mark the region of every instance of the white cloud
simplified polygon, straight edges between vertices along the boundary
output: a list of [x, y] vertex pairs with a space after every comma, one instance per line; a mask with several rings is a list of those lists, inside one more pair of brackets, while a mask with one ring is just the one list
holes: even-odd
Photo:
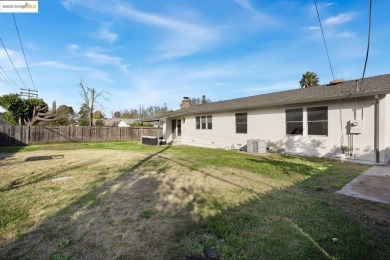
[[320, 27], [318, 26], [308, 26], [310, 27], [306, 27], [305, 29], [310, 30], [320, 30]]
[[343, 13], [336, 16], [334, 16], [327, 18], [324, 22], [324, 24], [329, 25], [336, 25], [345, 23], [351, 21], [356, 14], [347, 12], [348, 13]]
[[345, 32], [338, 33], [337, 36], [339, 38], [351, 38], [355, 37], [355, 34], [351, 32], [347, 31], [343, 31]]
[[[156, 44], [156, 50], [161, 52], [160, 58], [175, 58], [190, 55], [190, 54], [203, 51], [207, 49], [218, 41], [220, 37], [219, 32], [208, 25], [202, 25], [204, 21], [186, 21], [165, 16], [161, 14], [140, 11], [130, 6], [129, 2], [123, 1], [106, 1], [103, 3], [97, 5], [95, 1], [87, 0], [63, 0], [61, 3], [66, 9], [71, 10], [72, 7], [76, 5], [80, 5], [91, 10], [109, 15], [116, 19], [129, 19], [141, 23], [163, 29], [168, 31], [169, 33], [166, 38], [161, 40], [161, 42]], [[101, 36], [104, 36], [108, 40], [116, 40], [117, 35], [103, 28]]]
[[46, 60], [44, 61], [37, 62], [31, 65], [34, 66], [39, 66], [51, 68], [56, 69], [68, 70], [75, 71], [89, 71], [90, 69], [86, 67], [75, 66], [66, 64], [58, 61], [50, 60]]
[[[8, 57], [8, 54], [10, 56], [13, 63], [16, 68], [24, 68], [25, 66], [25, 61], [22, 55], [12, 49], [6, 48], [7, 52], [2, 48], [1, 50], [0, 48], [0, 64], [7, 64], [9, 65], [9, 68], [12, 68], [12, 65]], [[3, 65], [3, 69], [7, 70], [6, 69]]]
[[141, 12], [127, 6], [122, 6], [117, 8], [116, 13], [130, 19], [143, 23], [168, 30], [172, 32], [171, 36], [161, 44], [159, 45], [158, 49], [164, 53], [160, 57], [167, 58], [173, 58], [185, 56], [200, 51], [216, 42], [218, 40], [219, 36], [218, 32], [206, 27], [195, 23], [191, 23], [174, 19], [160, 15], [145, 12]]
[[267, 15], [259, 11], [255, 8], [253, 6], [250, 1], [251, 0], [233, 0], [234, 2], [242, 7], [247, 10], [251, 12], [255, 17], [258, 22], [260, 22], [264, 25], [265, 24], [271, 24], [275, 23], [274, 19]]
[[70, 10], [71, 6], [77, 1], [74, 0], [62, 0], [61, 3], [64, 7], [65, 8], [68, 10]]
[[256, 13], [257, 11], [252, 5], [249, 1], [250, 0], [235, 0], [233, 1], [237, 3], [237, 4], [250, 11]]
[[56, 74], [56, 71], [60, 73], [64, 71], [75, 71], [79, 72], [87, 78], [110, 83], [115, 82], [115, 81], [108, 76], [108, 74], [102, 71], [94, 69], [90, 67], [86, 67], [70, 65], [59, 61], [51, 60], [46, 60], [38, 62], [32, 64], [32, 67], [44, 67], [48, 69], [53, 69], [54, 74]]
[[102, 26], [98, 29], [98, 31], [96, 35], [97, 38], [102, 38], [100, 39], [106, 40], [111, 43], [115, 42], [118, 38], [118, 34], [115, 33], [110, 31], [110, 26], [106, 24]]
[[108, 65], [112, 65], [118, 67], [122, 72], [127, 73], [129, 72], [127, 70], [128, 64], [124, 64], [122, 59], [121, 57], [113, 56], [93, 51], [89, 51], [85, 53], [85, 57], [89, 58], [91, 60], [97, 63]]
[[66, 50], [71, 53], [73, 53], [79, 50], [80, 48], [80, 46], [76, 44], [69, 44], [68, 46], [67, 44]]

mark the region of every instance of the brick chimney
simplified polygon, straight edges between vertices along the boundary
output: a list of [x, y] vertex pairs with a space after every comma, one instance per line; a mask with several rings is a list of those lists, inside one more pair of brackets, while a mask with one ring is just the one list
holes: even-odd
[[189, 97], [183, 97], [183, 99], [180, 107], [183, 108], [187, 108], [191, 106], [191, 102]]

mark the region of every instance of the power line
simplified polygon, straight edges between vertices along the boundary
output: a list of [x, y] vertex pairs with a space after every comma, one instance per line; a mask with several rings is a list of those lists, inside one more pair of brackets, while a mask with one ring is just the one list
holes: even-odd
[[321, 30], [324, 43], [328, 59], [332, 75], [334, 81], [335, 80], [332, 66], [329, 53], [328, 50], [325, 38], [322, 25], [318, 9], [317, 5], [316, 0], [314, 0], [315, 5], [316, 9], [319, 22]]
[[1, 80], [4, 84], [10, 91], [11, 93], [12, 91], [10, 87], [12, 86], [10, 84], [1, 71], [0, 72], [0, 76], [1, 74], [2, 78], [0, 78]]
[[0, 68], [2, 71], [8, 78], [16, 87], [18, 90], [19, 88], [19, 87], [12, 79], [0, 65]]
[[11, 63], [12, 64], [15, 71], [19, 77], [19, 78], [23, 84], [24, 86], [24, 87], [28, 88], [27, 87], [22, 79], [15, 66], [7, 50], [6, 49], [4, 44], [1, 38], [0, 37], [0, 42], [1, 42], [4, 49]]
[[36, 90], [35, 84], [32, 77], [29, 67], [26, 57], [24, 49], [22, 43], [18, 28], [14, 14], [13, 12], [12, 14], [13, 18], [16, 29], [19, 39], [20, 43], [23, 53], [24, 57], [27, 67], [30, 77], [31, 80], [33, 84], [34, 89]]
[[366, 54], [364, 67], [362, 77], [360, 90], [362, 90], [364, 78], [365, 77], [365, 73], [368, 60], [370, 45], [371, 26], [372, 14], [372, 0], [370, 0], [369, 11], [369, 23], [368, 36], [368, 40]]

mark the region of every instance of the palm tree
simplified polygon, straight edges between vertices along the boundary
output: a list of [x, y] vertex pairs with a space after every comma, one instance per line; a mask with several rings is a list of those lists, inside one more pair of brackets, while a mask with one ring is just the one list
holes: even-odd
[[309, 72], [309, 71], [302, 75], [302, 79], [299, 81], [301, 88], [305, 88], [317, 86], [319, 85], [319, 79], [317, 74], [313, 72]]

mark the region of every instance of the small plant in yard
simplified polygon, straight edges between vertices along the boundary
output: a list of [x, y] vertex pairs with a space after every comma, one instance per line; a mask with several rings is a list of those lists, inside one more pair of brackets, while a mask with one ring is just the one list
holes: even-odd
[[74, 258], [69, 256], [66, 256], [58, 252], [53, 253], [50, 257], [50, 260], [74, 260]]
[[76, 242], [72, 239], [69, 239], [62, 241], [56, 245], [59, 247], [60, 249], [68, 247], [74, 244]]
[[141, 219], [147, 219], [151, 218], [154, 214], [155, 213], [151, 210], [146, 210], [144, 211], [143, 211], [137, 216]]

